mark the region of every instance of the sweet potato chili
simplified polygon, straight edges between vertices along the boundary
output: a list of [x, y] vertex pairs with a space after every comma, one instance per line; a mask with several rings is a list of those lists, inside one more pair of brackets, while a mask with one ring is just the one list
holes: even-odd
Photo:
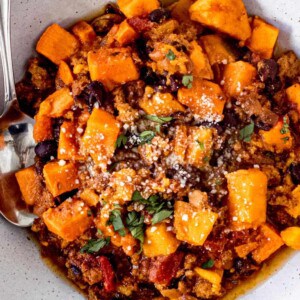
[[21, 109], [35, 117], [34, 136], [36, 143], [36, 164], [16, 174], [24, 200], [38, 217], [32, 227], [40, 242], [43, 254], [49, 255], [67, 272], [67, 276], [86, 292], [89, 300], [122, 299], [219, 299], [228, 291], [260, 270], [265, 261], [285, 245], [300, 250], [300, 121], [300, 62], [292, 51], [275, 57], [273, 53], [279, 30], [256, 15], [249, 17], [241, 0], [181, 0], [164, 9], [157, 0], [118, 0], [118, 6], [108, 5], [104, 14], [89, 22], [80, 21], [68, 30], [55, 23], [47, 28], [38, 41], [36, 49], [40, 56], [30, 60], [25, 79], [16, 86]]

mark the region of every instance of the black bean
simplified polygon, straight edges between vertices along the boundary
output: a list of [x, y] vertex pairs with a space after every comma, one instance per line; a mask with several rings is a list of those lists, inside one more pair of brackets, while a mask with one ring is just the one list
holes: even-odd
[[240, 123], [240, 121], [238, 116], [233, 109], [231, 109], [225, 108], [224, 113], [224, 118], [221, 124], [225, 126], [223, 127], [230, 127], [228, 128], [237, 127]]
[[81, 270], [77, 267], [75, 265], [71, 265], [70, 270], [71, 268], [72, 273], [76, 276], [80, 276], [81, 274]]
[[108, 4], [107, 6], [106, 4], [105, 10], [105, 14], [115, 14], [123, 16], [123, 13], [119, 10], [117, 6], [112, 4]]
[[252, 264], [250, 260], [246, 259], [236, 258], [234, 261], [234, 262], [233, 266], [236, 272], [241, 276], [247, 276], [245, 277], [252, 275], [257, 269], [257, 267]]
[[166, 20], [170, 18], [171, 15], [169, 10], [162, 8], [160, 8], [153, 11], [149, 14], [149, 20], [156, 23], [161, 23]]
[[98, 35], [103, 35], [109, 32], [110, 29], [116, 24], [118, 24], [122, 22], [123, 21], [123, 17], [117, 14], [113, 14], [115, 13], [111, 14], [106, 14], [96, 18], [92, 21], [91, 25], [95, 31]]
[[60, 132], [60, 128], [64, 121], [64, 119], [62, 118], [56, 118], [58, 119], [54, 119], [53, 124], [53, 132], [54, 138], [57, 142], [59, 140]]
[[259, 77], [262, 82], [266, 82], [268, 80], [274, 81], [277, 75], [278, 71], [278, 65], [276, 61], [272, 59], [264, 59], [260, 61], [259, 61], [257, 65]]
[[158, 86], [161, 81], [161, 79], [159, 75], [154, 72], [153, 71], [152, 69], [147, 67], [143, 67], [141, 70], [141, 79], [147, 84], [145, 85]]
[[300, 163], [293, 163], [289, 166], [289, 170], [293, 183], [297, 185], [300, 184]]
[[35, 152], [36, 156], [45, 161], [50, 160], [51, 157], [54, 157], [54, 159], [57, 155], [57, 150], [58, 146], [56, 141], [54, 140], [47, 140], [37, 144], [35, 148]]
[[138, 38], [140, 39], [137, 39], [135, 43], [136, 43], [136, 49], [138, 54], [141, 59], [145, 61], [149, 59], [149, 55], [153, 50], [153, 48], [149, 47], [146, 40], [142, 38]]
[[279, 77], [277, 76], [274, 80], [268, 79], [265, 83], [265, 91], [268, 96], [275, 96], [273, 95], [280, 91], [282, 87], [282, 83]]
[[182, 76], [180, 74], [177, 74], [170, 76], [170, 90], [172, 93], [176, 93], [182, 86]]

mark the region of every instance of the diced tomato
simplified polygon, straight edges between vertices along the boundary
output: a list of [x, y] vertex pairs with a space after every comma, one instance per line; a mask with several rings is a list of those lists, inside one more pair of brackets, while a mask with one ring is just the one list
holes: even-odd
[[158, 257], [151, 263], [149, 273], [149, 280], [154, 283], [163, 284], [164, 284], [168, 285], [173, 277], [175, 276], [177, 272], [180, 267], [184, 254], [182, 252], [178, 252], [167, 256], [160, 256]]
[[102, 271], [103, 275], [104, 287], [107, 292], [111, 292], [115, 290], [116, 289], [115, 278], [115, 274], [113, 270], [112, 266], [107, 257], [103, 256], [98, 257], [98, 258]]

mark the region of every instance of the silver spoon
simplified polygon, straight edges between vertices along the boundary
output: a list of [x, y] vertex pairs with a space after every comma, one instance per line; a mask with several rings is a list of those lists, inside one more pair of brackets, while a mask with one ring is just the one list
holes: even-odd
[[34, 120], [21, 112], [18, 103], [15, 88], [12, 62], [10, 38], [10, 0], [0, 0], [0, 50], [4, 80], [4, 98], [0, 98], [0, 213], [6, 220], [15, 225], [21, 227], [26, 227], [31, 226], [36, 216], [32, 214], [21, 197], [21, 194], [15, 176], [15, 172], [22, 168], [32, 165], [34, 162], [34, 148], [35, 144], [33, 138], [33, 128]]

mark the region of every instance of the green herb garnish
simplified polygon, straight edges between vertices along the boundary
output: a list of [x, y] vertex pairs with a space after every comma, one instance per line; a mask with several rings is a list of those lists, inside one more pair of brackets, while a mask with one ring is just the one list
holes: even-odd
[[254, 123], [252, 120], [251, 123], [243, 128], [243, 129], [240, 130], [239, 135], [240, 140], [244, 141], [245, 142], [250, 142], [254, 131]]
[[197, 142], [201, 150], [205, 150], [205, 146], [204, 143], [197, 140]]
[[285, 116], [283, 119], [283, 125], [280, 131], [281, 134], [287, 134], [291, 131], [289, 129], [288, 118]]
[[119, 233], [121, 236], [125, 236], [126, 234], [124, 225], [122, 219], [121, 215], [121, 211], [117, 209], [115, 209], [110, 212], [109, 218], [106, 224], [108, 225], [112, 225], [114, 229], [114, 231]]
[[182, 84], [189, 89], [193, 88], [192, 87], [193, 80], [193, 76], [191, 75], [184, 75], [182, 79]]
[[209, 269], [213, 267], [215, 263], [213, 259], [209, 259], [209, 260], [204, 263], [203, 263], [201, 267], [204, 269]]
[[141, 242], [142, 245], [144, 241], [144, 216], [138, 216], [140, 215], [136, 212], [129, 212], [126, 219], [126, 223], [129, 231], [130, 231], [133, 237]]
[[153, 215], [152, 220], [152, 225], [156, 224], [164, 220], [165, 219], [169, 218], [173, 213], [173, 211], [169, 210], [162, 210], [158, 212]]
[[116, 148], [119, 148], [126, 145], [128, 138], [123, 134], [121, 134], [117, 139], [116, 144]]
[[174, 118], [170, 117], [159, 117], [155, 115], [146, 115], [146, 118], [151, 121], [161, 124], [163, 124], [169, 122]]
[[91, 239], [86, 245], [81, 248], [80, 253], [87, 253], [91, 254], [96, 253], [101, 249], [106, 246], [109, 245], [110, 241], [110, 238], [101, 238], [99, 239]]
[[140, 139], [140, 144], [150, 143], [155, 136], [156, 135], [154, 131], [145, 131], [141, 133], [139, 137]]
[[285, 145], [289, 140], [289, 137], [283, 137], [282, 139]]
[[172, 50], [170, 49], [166, 55], [167, 58], [171, 61], [175, 60], [176, 56]]

